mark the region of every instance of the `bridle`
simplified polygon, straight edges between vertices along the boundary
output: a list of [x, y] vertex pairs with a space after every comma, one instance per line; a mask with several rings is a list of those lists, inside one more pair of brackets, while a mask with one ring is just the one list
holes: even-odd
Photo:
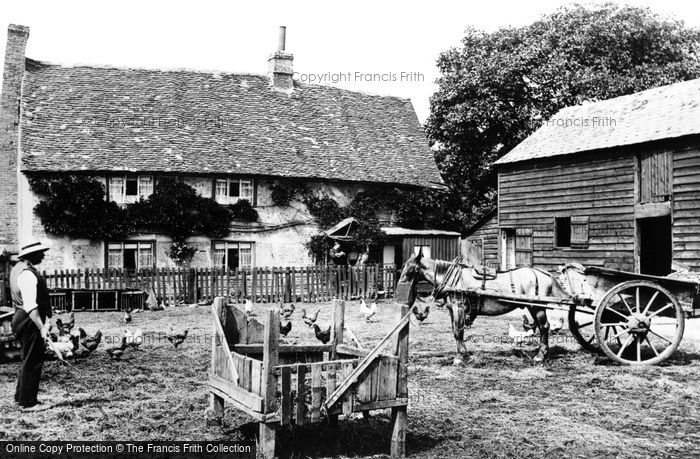
[[[465, 325], [455, 331], [461, 331], [470, 327], [483, 306], [483, 298], [477, 297], [476, 305], [465, 290], [448, 289], [450, 283], [457, 286], [462, 274], [461, 270], [463, 266], [459, 261], [459, 257], [452, 262], [448, 262], [448, 266], [441, 281], [437, 283], [437, 268], [435, 271], [435, 281], [432, 282], [424, 275], [420, 266], [416, 264], [410, 266], [407, 273], [412, 275], [412, 291], [414, 299], [423, 303], [427, 303], [416, 290], [416, 286], [420, 280], [424, 280], [433, 285], [433, 289], [430, 296], [434, 300], [445, 299], [446, 303], [454, 304], [467, 306], [463, 313], [465, 320]], [[459, 313], [459, 305], [456, 312]]]

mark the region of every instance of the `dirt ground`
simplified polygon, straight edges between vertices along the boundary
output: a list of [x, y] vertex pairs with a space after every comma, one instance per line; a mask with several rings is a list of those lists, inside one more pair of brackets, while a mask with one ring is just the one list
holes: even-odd
[[[468, 333], [470, 356], [462, 366], [452, 366], [454, 345], [446, 312], [437, 310], [420, 326], [414, 321], [410, 333], [409, 388], [410, 396], [407, 447], [409, 457], [646, 457], [695, 455], [700, 439], [700, 342], [692, 332], [679, 351], [662, 366], [635, 368], [618, 366], [582, 351], [568, 333], [553, 338], [550, 359], [544, 364], [533, 363], [534, 344], [516, 348], [507, 338], [508, 322], [519, 325], [521, 311], [497, 318], [478, 318]], [[104, 349], [125, 329], [119, 313], [76, 313], [76, 324], [93, 333], [100, 328], [105, 337], [98, 351], [67, 366], [56, 361], [46, 362], [39, 398], [57, 405], [43, 412], [21, 414], [12, 401], [18, 363], [0, 364], [0, 440], [223, 440], [254, 439], [257, 428], [246, 416], [228, 407], [223, 426], [207, 423], [208, 394], [206, 384], [210, 361], [211, 307], [201, 305], [134, 314], [130, 329], [141, 328], [146, 339], [140, 350], [128, 350], [121, 361], [110, 360]], [[369, 422], [360, 418], [340, 421], [338, 431], [325, 424], [283, 430], [278, 438], [283, 453], [298, 457], [341, 456], [382, 456], [388, 452], [389, 428], [387, 412], [375, 412]], [[357, 315], [358, 302], [349, 302], [346, 322], [366, 348], [380, 339], [397, 318], [394, 304], [385, 301], [370, 325]], [[312, 331], [301, 322], [301, 306], [313, 311], [320, 307], [319, 324], [330, 323], [332, 308], [327, 304], [298, 305], [288, 342], [314, 342]], [[171, 326], [176, 330], [190, 329], [188, 340], [176, 351], [164, 336]]]

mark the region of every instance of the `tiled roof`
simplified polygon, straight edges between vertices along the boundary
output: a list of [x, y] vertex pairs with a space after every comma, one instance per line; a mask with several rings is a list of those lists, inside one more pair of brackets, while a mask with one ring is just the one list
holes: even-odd
[[562, 109], [540, 128], [495, 163], [502, 164], [633, 144], [678, 137], [700, 133], [700, 78], [647, 90], [624, 96]]
[[410, 100], [364, 94], [332, 87], [296, 83], [292, 95], [272, 89], [267, 76], [178, 70], [171, 71], [48, 65], [28, 59], [23, 88], [21, 129], [22, 169], [26, 171], [142, 171], [209, 174], [224, 173], [433, 186], [442, 183], [435, 162]]

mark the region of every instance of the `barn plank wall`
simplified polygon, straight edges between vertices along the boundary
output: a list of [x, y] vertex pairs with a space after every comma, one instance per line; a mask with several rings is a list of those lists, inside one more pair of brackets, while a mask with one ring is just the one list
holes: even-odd
[[[499, 257], [499, 239], [498, 216], [495, 214], [473, 230], [462, 242], [462, 256], [464, 260], [468, 260], [468, 247], [471, 243], [480, 248], [483, 240], [486, 264], [487, 266], [492, 267], [500, 266]], [[467, 261], [468, 264], [483, 264], [481, 257], [479, 260]]]
[[[549, 158], [545, 161], [520, 163], [502, 166], [499, 170], [499, 199], [498, 220], [500, 228], [528, 228], [533, 230], [533, 266], [552, 271], [562, 264], [575, 261], [587, 265], [634, 271], [634, 151], [628, 148], [609, 151], [572, 155], [561, 158]], [[554, 217], [589, 217], [589, 243], [587, 248], [554, 248]]]
[[697, 141], [694, 146], [680, 146], [673, 154], [673, 258], [675, 262], [679, 263], [695, 271], [700, 271], [700, 149]]
[[443, 260], [453, 260], [459, 255], [460, 249], [458, 236], [435, 236], [431, 235], [426, 237], [416, 236], [404, 236], [402, 247], [403, 255], [403, 260], [407, 260], [413, 253], [413, 247], [417, 245], [431, 246], [431, 258]]

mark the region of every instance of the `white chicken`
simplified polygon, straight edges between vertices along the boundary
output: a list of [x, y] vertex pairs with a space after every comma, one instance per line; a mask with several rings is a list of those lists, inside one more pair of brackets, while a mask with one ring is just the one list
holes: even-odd
[[370, 307], [367, 306], [365, 301], [361, 298], [360, 307], [360, 314], [365, 317], [366, 322], [370, 322], [371, 317], [375, 315], [378, 309], [377, 305], [374, 301]]
[[561, 331], [564, 326], [564, 319], [563, 317], [559, 317], [559, 318], [556, 325], [551, 325], [550, 328], [549, 333], [552, 334], [557, 334]]
[[248, 316], [252, 316], [253, 314], [253, 303], [250, 299], [246, 298], [244, 304], [244, 308], [245, 312]]
[[137, 350], [143, 342], [143, 333], [141, 329], [137, 328], [133, 333], [125, 329], [124, 332], [124, 337], [126, 340], [126, 345], [131, 347]]
[[519, 331], [511, 324], [509, 324], [509, 331], [508, 335], [513, 341], [514, 345], [522, 346], [523, 342], [525, 339], [534, 335], [534, 331], [531, 329], [527, 331]]

